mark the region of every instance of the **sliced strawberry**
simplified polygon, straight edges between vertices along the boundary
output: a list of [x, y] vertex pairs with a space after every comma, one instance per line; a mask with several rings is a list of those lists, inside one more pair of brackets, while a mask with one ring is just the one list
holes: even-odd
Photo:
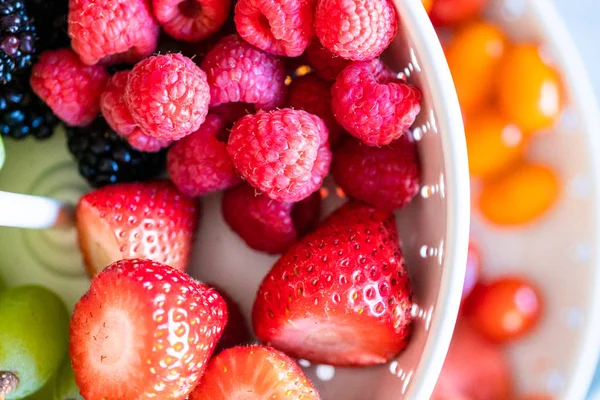
[[475, 331], [465, 321], [458, 321], [446, 359], [431, 400], [455, 400], [459, 399], [472, 400], [506, 400], [511, 399], [512, 387], [511, 371], [507, 360], [498, 346], [487, 341]]
[[227, 349], [211, 360], [199, 386], [192, 393], [189, 400], [218, 400], [251, 399], [288, 400], [294, 399], [311, 400], [318, 400], [319, 396], [316, 390], [304, 375], [299, 366], [291, 359], [284, 354], [269, 347], [257, 346], [239, 347]]
[[108, 399], [113, 400], [128, 400], [146, 398], [183, 399], [197, 384], [202, 374], [227, 321], [227, 310], [224, 300], [217, 295], [215, 291], [197, 282], [182, 272], [165, 265], [142, 259], [120, 260], [111, 265], [93, 279], [90, 289], [77, 304], [70, 324], [70, 355], [76, 382], [84, 398], [92, 400]]
[[384, 363], [405, 348], [411, 329], [411, 289], [402, 254], [398, 244], [398, 236], [392, 215], [358, 203], [349, 203], [327, 218], [322, 225], [291, 248], [277, 262], [261, 284], [253, 309], [253, 327], [258, 338], [295, 357], [333, 365], [367, 365]]
[[211, 283], [210, 284], [224, 300], [227, 306], [228, 314], [228, 322], [219, 341], [215, 350], [215, 355], [228, 348], [243, 345], [249, 342], [252, 337], [244, 317], [237, 303], [221, 288]]
[[82, 252], [85, 266], [92, 277], [109, 264], [121, 259], [144, 258], [163, 263], [185, 271], [199, 214], [199, 210], [195, 201], [179, 193], [170, 182], [159, 181], [143, 183], [125, 183], [106, 186], [87, 194], [80, 199], [76, 212], [79, 245]]

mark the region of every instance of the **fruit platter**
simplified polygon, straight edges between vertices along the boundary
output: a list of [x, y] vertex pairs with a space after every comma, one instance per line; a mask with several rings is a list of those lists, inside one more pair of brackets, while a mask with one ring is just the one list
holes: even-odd
[[114, 400], [157, 399], [366, 399], [429, 398], [443, 363], [457, 317], [466, 264], [469, 196], [466, 149], [460, 109], [440, 44], [421, 1], [359, 0], [185, 0], [86, 0], [54, 1], [4, 0], [0, 5], [3, 22], [1, 127], [7, 157], [0, 173], [0, 222], [0, 276], [6, 286], [0, 293], [0, 399]]
[[583, 398], [600, 352], [600, 272], [596, 247], [600, 220], [597, 106], [581, 63], [553, 5], [537, 0], [0, 0], [0, 400], [271, 399], [325, 399], [540, 400]]

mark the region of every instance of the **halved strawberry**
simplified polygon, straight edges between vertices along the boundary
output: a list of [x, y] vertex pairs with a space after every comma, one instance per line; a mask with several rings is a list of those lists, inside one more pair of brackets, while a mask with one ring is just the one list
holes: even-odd
[[410, 312], [412, 305], [410, 284], [399, 245], [395, 222], [391, 214], [360, 203], [348, 203], [325, 220], [319, 228], [296, 244], [281, 257], [262, 282], [253, 307], [253, 327], [258, 338], [294, 357], [334, 365], [366, 365], [384, 363], [405, 348], [411, 329], [412, 316]]
[[179, 193], [171, 183], [164, 181], [140, 183], [125, 183], [106, 186], [87, 194], [80, 199], [76, 212], [79, 245], [83, 255], [84, 263], [90, 276], [94, 276], [107, 265], [120, 259], [143, 258], [163, 263], [180, 270], [185, 270], [192, 244], [193, 237], [199, 215], [199, 211], [195, 201]]
[[93, 279], [90, 289], [77, 304], [70, 324], [70, 355], [76, 382], [84, 398], [92, 400], [129, 400], [146, 398], [183, 399], [196, 386], [202, 374], [227, 321], [227, 310], [223, 299], [212, 289], [194, 280], [184, 273], [168, 266], [147, 260], [133, 259], [118, 261], [108, 267]]
[[189, 400], [217, 400], [250, 399], [289, 400], [293, 399], [312, 400], [318, 400], [319, 396], [317, 392], [294, 361], [284, 354], [272, 348], [260, 346], [250, 346], [248, 347], [236, 347], [228, 349], [216, 356], [209, 362], [208, 367], [199, 385], [192, 393]]

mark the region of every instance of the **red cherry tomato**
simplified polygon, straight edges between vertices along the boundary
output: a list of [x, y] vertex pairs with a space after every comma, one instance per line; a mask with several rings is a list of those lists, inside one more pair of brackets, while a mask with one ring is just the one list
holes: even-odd
[[542, 308], [542, 300], [537, 288], [527, 281], [518, 277], [505, 277], [488, 284], [477, 285], [469, 299], [465, 311], [475, 328], [483, 335], [491, 340], [498, 342], [506, 342], [521, 337], [532, 330], [540, 319]]
[[554, 397], [551, 396], [546, 394], [534, 394], [530, 395], [526, 395], [518, 398], [518, 400], [554, 400]]
[[481, 267], [481, 260], [479, 248], [473, 240], [470, 240], [469, 245], [467, 257], [467, 263], [466, 268], [465, 279], [463, 289], [462, 299], [465, 299], [472, 291], [476, 284], [478, 280]]
[[440, 375], [433, 394], [430, 400], [507, 400], [513, 398], [511, 370], [509, 363], [499, 346], [485, 339], [466, 322], [459, 319]]
[[478, 16], [486, 5], [487, 0], [434, 0], [430, 13], [429, 13], [432, 23], [437, 26], [453, 26]]

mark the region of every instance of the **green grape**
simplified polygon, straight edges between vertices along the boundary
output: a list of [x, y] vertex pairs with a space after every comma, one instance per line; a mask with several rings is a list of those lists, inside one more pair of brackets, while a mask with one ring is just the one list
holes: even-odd
[[53, 400], [53, 392], [55, 380], [55, 375], [53, 375], [49, 381], [39, 390], [33, 394], [24, 398], [23, 400]]
[[0, 397], [4, 396], [6, 400], [12, 400], [21, 399], [34, 393], [43, 387], [57, 370], [67, 351], [69, 318], [65, 305], [57, 295], [45, 288], [38, 286], [22, 286], [8, 288], [0, 292]]
[[54, 391], [53, 400], [84, 400], [82, 396], [79, 393], [80, 391], [75, 382], [74, 372], [71, 367], [70, 357], [66, 356], [57, 374], [54, 384]]

